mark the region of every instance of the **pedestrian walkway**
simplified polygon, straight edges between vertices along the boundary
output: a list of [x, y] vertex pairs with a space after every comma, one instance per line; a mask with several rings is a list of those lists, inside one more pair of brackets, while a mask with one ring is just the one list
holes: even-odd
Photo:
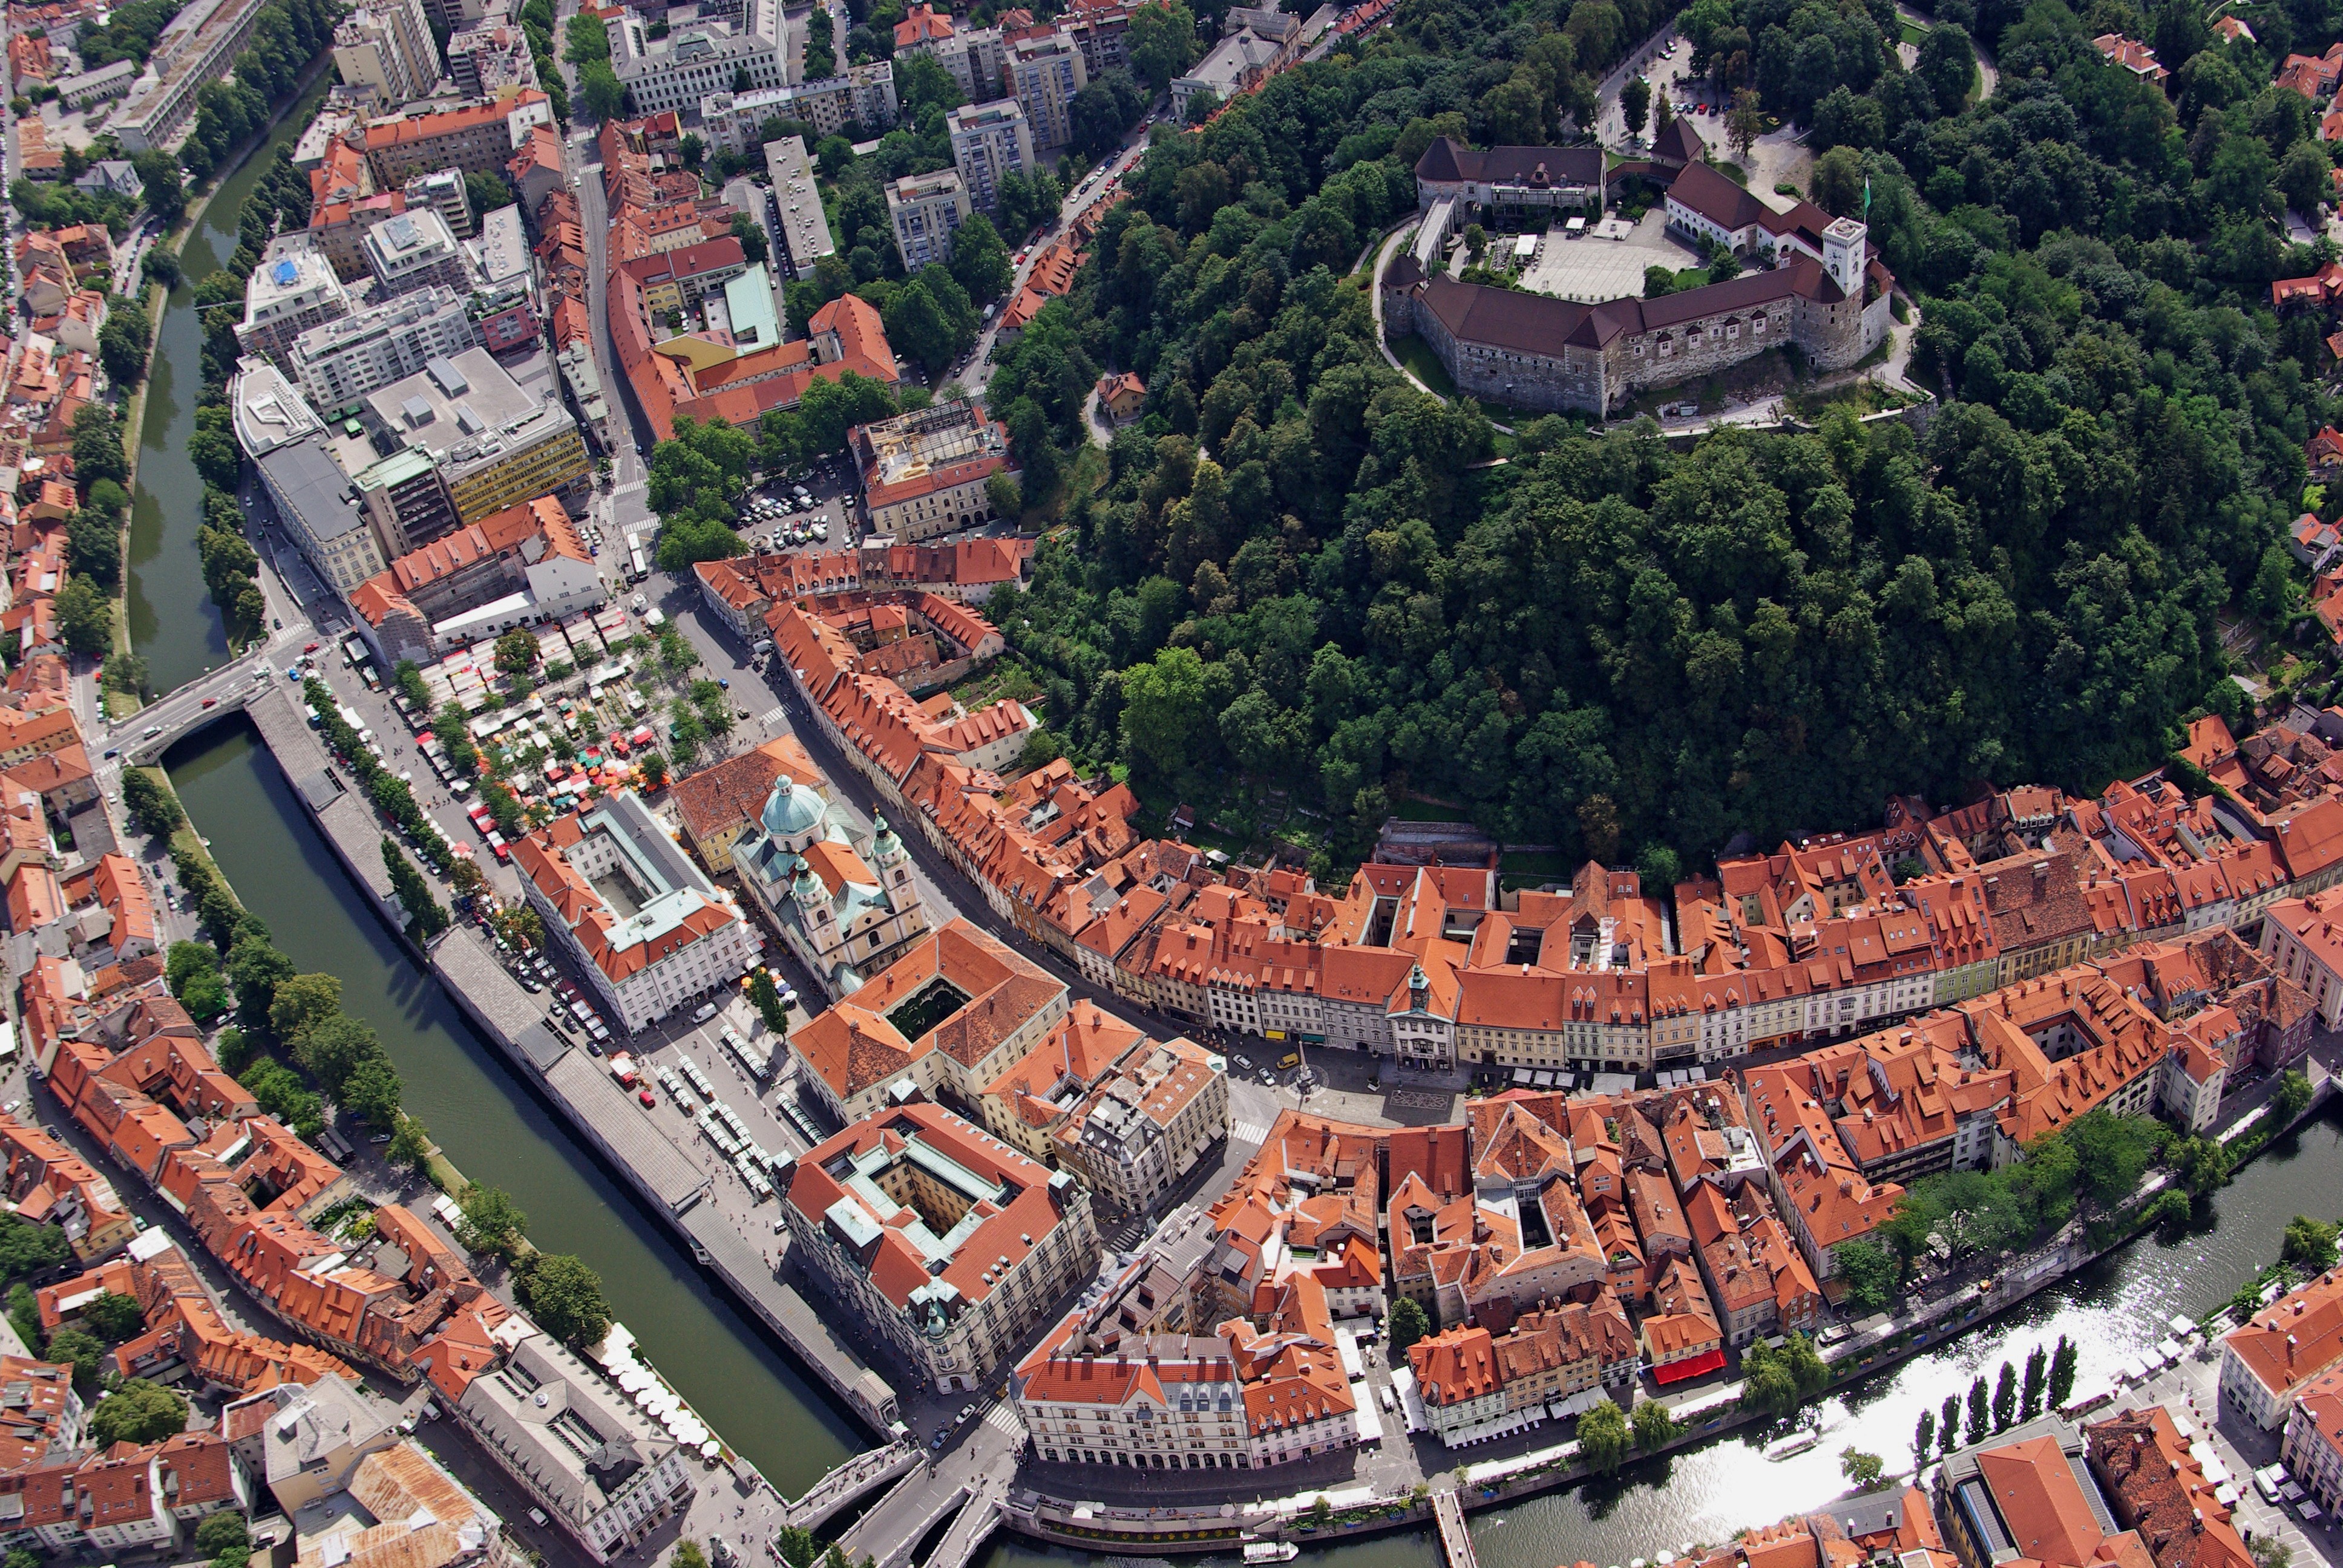
[[1258, 1144], [1265, 1141], [1269, 1129], [1266, 1124], [1249, 1121], [1232, 1123], [1229, 1133], [1230, 1141], [1237, 1143]]
[[996, 1402], [982, 1414], [983, 1424], [1011, 1437], [1021, 1437], [1025, 1432], [1013, 1406], [1006, 1402]]

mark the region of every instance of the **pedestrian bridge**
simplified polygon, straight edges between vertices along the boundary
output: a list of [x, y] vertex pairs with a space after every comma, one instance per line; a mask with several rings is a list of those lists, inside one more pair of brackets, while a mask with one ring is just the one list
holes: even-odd
[[899, 1441], [884, 1447], [858, 1453], [820, 1479], [804, 1496], [787, 1504], [787, 1524], [816, 1532], [839, 1513], [881, 1485], [894, 1481], [922, 1462], [922, 1453], [915, 1444]]
[[280, 635], [266, 647], [253, 651], [177, 689], [112, 726], [107, 732], [107, 749], [118, 749], [125, 766], [151, 766], [176, 744], [226, 716], [240, 711], [274, 681], [285, 679], [277, 661], [287, 658], [287, 645], [297, 648], [311, 634], [305, 625]]

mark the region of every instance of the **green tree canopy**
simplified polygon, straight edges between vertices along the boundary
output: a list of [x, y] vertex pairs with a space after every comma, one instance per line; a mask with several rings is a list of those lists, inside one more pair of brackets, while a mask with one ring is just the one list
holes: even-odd
[[142, 1378], [130, 1378], [100, 1402], [89, 1414], [88, 1430], [92, 1441], [102, 1449], [120, 1441], [145, 1445], [185, 1430], [188, 1412], [186, 1402], [165, 1386]]

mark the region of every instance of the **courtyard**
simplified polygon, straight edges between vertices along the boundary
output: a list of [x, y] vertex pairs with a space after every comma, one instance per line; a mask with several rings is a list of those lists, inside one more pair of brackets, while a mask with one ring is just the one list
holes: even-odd
[[[1537, 238], [1536, 255], [1519, 275], [1518, 281], [1528, 290], [1581, 303], [1597, 303], [1624, 297], [1642, 297], [1646, 268], [1660, 266], [1672, 273], [1702, 265], [1703, 257], [1666, 235], [1664, 205], [1655, 203], [1622, 239], [1603, 238], [1590, 229], [1574, 239], [1559, 226]], [[1493, 250], [1510, 249], [1513, 236], [1493, 236]]]

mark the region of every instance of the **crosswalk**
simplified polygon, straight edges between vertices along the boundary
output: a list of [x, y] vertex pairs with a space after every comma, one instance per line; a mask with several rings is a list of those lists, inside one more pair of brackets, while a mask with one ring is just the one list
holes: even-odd
[[769, 728], [785, 723], [785, 712], [781, 707], [776, 706], [759, 717], [759, 723]]
[[981, 1418], [983, 1424], [1011, 1437], [1021, 1437], [1025, 1431], [1012, 1405], [1005, 1402], [997, 1402], [984, 1412]]
[[1267, 1124], [1250, 1121], [1236, 1121], [1232, 1123], [1229, 1135], [1232, 1142], [1258, 1144], [1265, 1140], [1269, 1128]]

